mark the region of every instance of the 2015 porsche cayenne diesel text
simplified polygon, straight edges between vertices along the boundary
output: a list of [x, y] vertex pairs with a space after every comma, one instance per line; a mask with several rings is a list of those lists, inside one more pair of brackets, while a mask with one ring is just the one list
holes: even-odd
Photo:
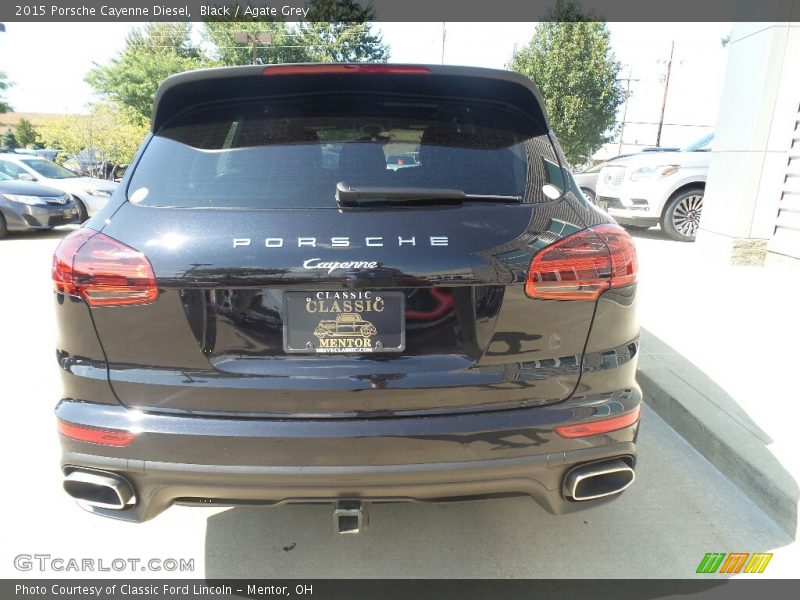
[[[638, 340], [635, 251], [628, 234], [581, 196], [565, 164], [536, 88], [526, 78], [509, 72], [460, 67], [334, 64], [228, 68], [184, 73], [167, 79], [157, 92], [150, 133], [108, 206], [62, 242], [54, 255], [53, 278], [60, 335], [57, 354], [65, 391], [56, 409], [66, 491], [94, 513], [131, 521], [148, 520], [172, 504], [218, 504], [332, 501], [340, 532], [363, 527], [364, 501], [443, 499], [524, 493], [555, 514], [612, 500], [633, 481], [641, 392], [635, 380]], [[419, 158], [398, 170], [386, 158], [406, 153]]]

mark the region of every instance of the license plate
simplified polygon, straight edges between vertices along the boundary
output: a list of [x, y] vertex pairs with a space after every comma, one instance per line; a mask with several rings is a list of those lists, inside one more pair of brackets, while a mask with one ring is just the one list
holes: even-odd
[[284, 350], [289, 353], [381, 353], [402, 352], [405, 348], [404, 306], [405, 296], [403, 292], [381, 292], [365, 290], [353, 291], [336, 291], [288, 292], [284, 294], [284, 317], [283, 340]]

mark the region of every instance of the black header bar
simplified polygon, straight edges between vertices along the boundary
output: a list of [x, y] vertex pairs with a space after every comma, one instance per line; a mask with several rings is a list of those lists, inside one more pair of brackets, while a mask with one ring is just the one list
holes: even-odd
[[[307, 0], [232, 0], [225, 2], [209, 0], [4, 0], [0, 5], [0, 22], [102, 22], [183, 21], [200, 22], [209, 18], [258, 21], [281, 20], [291, 21], [304, 20], [308, 14]], [[582, 7], [607, 21], [638, 22], [800, 22], [800, 0], [580, 0]], [[495, 0], [480, 2], [449, 0], [434, 2], [427, 0], [355, 0], [359, 4], [373, 7], [376, 22], [427, 22], [450, 21], [475, 22], [537, 21], [546, 20], [548, 11], [554, 7], [556, 0]]]
[[235, 580], [99, 579], [0, 580], [0, 595], [3, 599], [72, 600], [100, 599], [105, 600], [222, 600], [242, 598], [265, 600], [276, 598], [306, 598], [316, 600], [363, 600], [379, 598], [383, 600], [460, 600], [500, 598], [504, 600], [646, 600], [678, 596], [698, 600], [733, 600], [759, 598], [774, 600], [793, 600], [800, 596], [800, 580], [726, 579], [722, 576], [705, 576], [688, 579], [672, 579], [640, 580], [633, 579], [567, 580], [438, 580], [420, 579], [398, 580], [372, 579]]

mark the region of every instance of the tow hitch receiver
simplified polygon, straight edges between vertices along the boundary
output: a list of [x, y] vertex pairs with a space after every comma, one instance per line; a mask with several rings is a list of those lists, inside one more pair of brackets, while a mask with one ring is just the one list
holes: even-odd
[[341, 500], [336, 503], [336, 507], [334, 511], [334, 529], [336, 533], [343, 534], [357, 534], [367, 527], [368, 523], [368, 513], [366, 507], [361, 501], [355, 500]]

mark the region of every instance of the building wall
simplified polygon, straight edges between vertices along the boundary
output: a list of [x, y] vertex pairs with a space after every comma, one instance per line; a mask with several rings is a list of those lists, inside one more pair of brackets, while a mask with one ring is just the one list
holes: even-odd
[[800, 107], [800, 23], [737, 23], [733, 28], [727, 69], [704, 203], [702, 222], [697, 243], [706, 247], [711, 253], [736, 263], [761, 264], [769, 251], [800, 257], [800, 230], [795, 242], [792, 235], [780, 237], [782, 241], [774, 242], [780, 206], [795, 207], [793, 203], [786, 204], [783, 199], [788, 172], [793, 167], [790, 160]]

